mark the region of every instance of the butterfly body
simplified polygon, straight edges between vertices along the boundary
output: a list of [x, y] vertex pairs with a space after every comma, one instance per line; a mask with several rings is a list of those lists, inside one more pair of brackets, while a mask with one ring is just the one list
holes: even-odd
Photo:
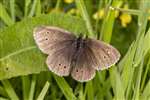
[[120, 53], [113, 47], [98, 40], [87, 38], [83, 38], [82, 35], [77, 38], [72, 33], [60, 28], [56, 27], [45, 26], [41, 26], [34, 29], [34, 38], [36, 43], [39, 48], [43, 53], [48, 54], [47, 61], [46, 59], [46, 63], [48, 66], [49, 70], [60, 76], [67, 76], [70, 74], [74, 79], [78, 81], [83, 82], [93, 79], [96, 70], [101, 70], [109, 68], [110, 66], [114, 64], [118, 61], [120, 57]]

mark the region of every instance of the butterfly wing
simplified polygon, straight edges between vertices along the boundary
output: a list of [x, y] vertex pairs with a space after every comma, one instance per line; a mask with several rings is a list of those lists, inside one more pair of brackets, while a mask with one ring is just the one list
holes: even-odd
[[70, 42], [70, 44], [66, 45], [66, 47], [59, 50], [53, 53], [50, 53], [46, 61], [46, 65], [47, 64], [49, 69], [56, 74], [60, 76], [68, 76], [70, 74], [71, 68], [72, 67], [71, 64], [72, 58], [75, 51], [74, 51], [75, 49], [73, 45], [74, 44]]
[[[65, 42], [66, 44], [67, 42], [75, 39], [75, 36], [71, 33], [67, 31], [60, 28], [47, 26], [39, 26], [41, 27], [36, 27], [34, 30], [34, 39], [36, 43], [39, 48], [43, 53], [48, 54], [51, 52], [53, 52], [60, 49], [64, 46], [65, 46]], [[63, 46], [56, 46], [60, 44]], [[61, 44], [62, 43], [64, 44]]]
[[73, 67], [71, 72], [71, 76], [76, 80], [82, 82], [88, 81], [94, 78], [95, 74], [95, 70], [92, 66], [92, 64], [91, 60], [89, 56], [91, 54], [88, 54], [88, 48], [82, 48], [76, 53], [76, 57], [77, 56], [75, 61], [74, 62]]
[[91, 67], [93, 67], [97, 70], [101, 70], [106, 69], [113, 65], [114, 64], [119, 60], [120, 56], [120, 54], [117, 49], [116, 49], [110, 45], [98, 40], [91, 39], [87, 39], [86, 42], [87, 47], [92, 51], [89, 51], [93, 54], [92, 55], [91, 57], [96, 61], [94, 62], [93, 60], [93, 65], [95, 65]]
[[69, 75], [71, 67], [71, 58], [75, 49], [73, 47], [73, 42], [75, 38], [75, 36], [71, 33], [67, 31], [56, 27], [42, 26], [34, 29], [34, 38], [40, 50], [44, 53], [49, 55], [46, 61], [46, 65], [47, 64], [49, 69], [56, 74], [60, 76], [65, 76]]

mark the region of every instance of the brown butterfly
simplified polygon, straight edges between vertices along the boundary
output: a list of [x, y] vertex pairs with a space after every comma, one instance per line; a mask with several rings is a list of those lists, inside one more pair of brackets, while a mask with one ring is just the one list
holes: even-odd
[[95, 71], [98, 70], [103, 70], [108, 68], [114, 64], [118, 61], [120, 57], [120, 53], [115, 48], [110, 45], [98, 40], [88, 38], [84, 38], [81, 36], [80, 36], [77, 38], [74, 34], [63, 29], [57, 27], [47, 26], [39, 26], [41, 27], [36, 27], [34, 30], [34, 37], [35, 41], [39, 48], [43, 53], [48, 54], [47, 61], [46, 59], [46, 63], [48, 66], [49, 70], [60, 76], [67, 76], [70, 74], [74, 79], [78, 81], [83, 82], [93, 79], [95, 75]]

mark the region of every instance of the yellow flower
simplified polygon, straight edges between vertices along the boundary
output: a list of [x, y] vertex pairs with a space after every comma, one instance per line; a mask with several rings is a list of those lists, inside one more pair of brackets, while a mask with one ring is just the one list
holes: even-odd
[[[126, 13], [122, 13], [119, 18], [120, 18], [122, 26], [125, 27], [127, 27], [127, 23], [128, 25], [132, 20], [132, 18], [130, 14]], [[128, 5], [126, 5], [125, 4], [124, 9], [128, 9]]]
[[74, 2], [74, 0], [64, 0], [64, 2], [69, 4]]
[[93, 16], [93, 19], [97, 20], [98, 19], [102, 19], [104, 16], [104, 9], [100, 9], [100, 10], [96, 12]]
[[127, 14], [128, 13], [124, 13], [120, 15], [120, 17], [121, 23], [123, 27], [127, 27], [127, 23], [128, 25], [130, 23], [132, 19], [131, 15]]

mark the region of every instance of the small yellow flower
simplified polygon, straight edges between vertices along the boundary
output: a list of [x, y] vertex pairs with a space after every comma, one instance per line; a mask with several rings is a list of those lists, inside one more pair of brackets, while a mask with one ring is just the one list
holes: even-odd
[[96, 12], [93, 16], [93, 19], [97, 20], [98, 19], [102, 19], [104, 16], [104, 9], [100, 9], [100, 10]]
[[74, 0], [64, 0], [64, 2], [69, 4], [74, 2]]
[[[119, 18], [120, 18], [122, 26], [125, 27], [127, 27], [127, 23], [128, 25], [132, 20], [132, 18], [130, 14], [126, 13], [122, 13]], [[128, 9], [128, 5], [126, 5], [125, 4], [124, 9]]]
[[120, 15], [120, 17], [121, 23], [123, 27], [127, 27], [127, 23], [128, 25], [130, 23], [132, 19], [131, 15], [127, 14], [128, 13], [124, 13]]

